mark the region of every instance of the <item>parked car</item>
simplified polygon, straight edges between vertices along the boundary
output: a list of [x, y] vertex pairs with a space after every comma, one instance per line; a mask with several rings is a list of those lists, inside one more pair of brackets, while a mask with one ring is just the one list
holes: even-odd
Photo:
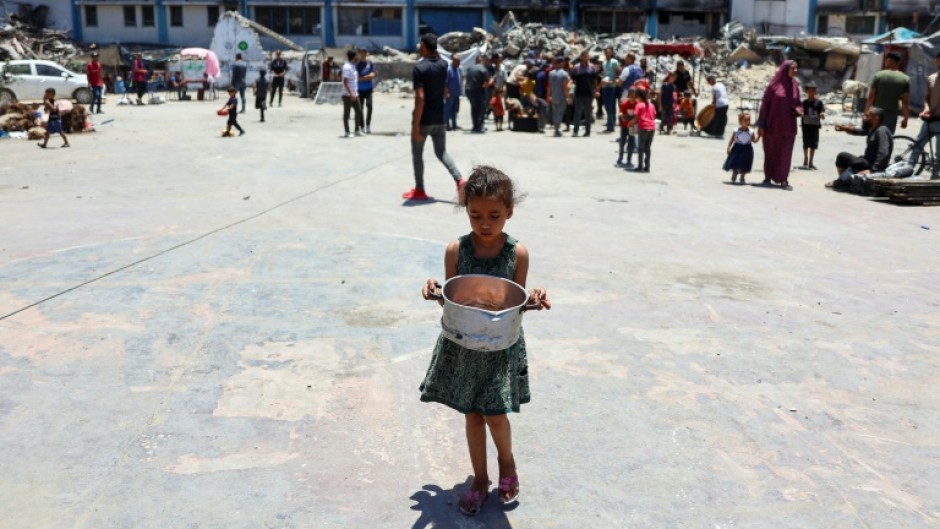
[[88, 86], [86, 75], [73, 72], [51, 61], [39, 60], [13, 60], [5, 62], [0, 62], [0, 74], [3, 78], [3, 85], [0, 89], [0, 104], [20, 100], [42, 100], [46, 89], [55, 88], [57, 97], [66, 97], [75, 99], [78, 103], [89, 104], [92, 99], [92, 93]]

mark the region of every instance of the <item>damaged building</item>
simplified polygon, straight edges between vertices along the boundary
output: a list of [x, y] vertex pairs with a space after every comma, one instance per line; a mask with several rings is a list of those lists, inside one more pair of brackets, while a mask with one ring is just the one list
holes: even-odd
[[471, 32], [475, 26], [490, 29], [510, 11], [520, 23], [539, 23], [549, 26], [586, 29], [593, 32], [614, 34], [619, 33], [645, 32], [656, 38], [699, 36], [718, 36], [721, 26], [729, 20], [729, 6], [734, 3], [727, 0], [222, 0], [47, 0], [38, 5], [49, 5], [55, 28], [69, 32], [80, 42], [106, 44], [113, 42], [207, 47], [211, 40], [214, 26], [223, 12], [234, 11], [286, 37], [303, 48], [340, 47], [351, 44], [378, 50], [386, 46], [404, 50], [413, 50], [419, 36], [427, 32], [442, 34], [455, 31]]

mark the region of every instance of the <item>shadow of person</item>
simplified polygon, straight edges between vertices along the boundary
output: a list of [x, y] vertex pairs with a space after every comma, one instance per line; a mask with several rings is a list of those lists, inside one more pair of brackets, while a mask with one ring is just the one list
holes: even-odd
[[449, 200], [438, 199], [430, 196], [427, 200], [419, 200], [405, 199], [402, 204], [403, 207], [415, 207], [435, 204], [440, 203], [450, 204], [456, 206], [457, 204], [456, 202]]
[[459, 510], [459, 501], [472, 482], [472, 476], [468, 476], [466, 481], [456, 485], [449, 490], [445, 490], [436, 485], [430, 484], [424, 485], [421, 490], [411, 495], [410, 499], [417, 503], [410, 508], [421, 513], [411, 529], [509, 529], [513, 528], [506, 513], [516, 508], [518, 502], [505, 507], [499, 499], [497, 491], [491, 490], [479, 513], [472, 517], [465, 516]]

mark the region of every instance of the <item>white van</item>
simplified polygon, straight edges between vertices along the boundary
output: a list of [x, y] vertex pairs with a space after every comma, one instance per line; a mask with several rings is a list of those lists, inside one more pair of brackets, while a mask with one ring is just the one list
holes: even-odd
[[3, 85], [0, 89], [0, 104], [20, 100], [43, 100], [45, 89], [53, 87], [56, 91], [56, 96], [60, 98], [72, 98], [82, 104], [90, 104], [92, 99], [92, 93], [89, 87], [86, 75], [73, 72], [51, 61], [39, 60], [13, 60], [5, 62], [0, 62], [0, 74], [3, 78]]

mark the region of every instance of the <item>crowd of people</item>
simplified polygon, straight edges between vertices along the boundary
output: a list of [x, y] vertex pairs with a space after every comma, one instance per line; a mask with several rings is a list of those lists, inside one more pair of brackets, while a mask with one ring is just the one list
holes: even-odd
[[[458, 170], [446, 150], [446, 132], [461, 130], [458, 120], [462, 97], [470, 104], [470, 133], [485, 134], [489, 117], [496, 131], [504, 129], [588, 137], [595, 127], [605, 134], [619, 133], [617, 166], [629, 171], [648, 172], [651, 166], [652, 146], [655, 134], [676, 134], [679, 125], [695, 134], [723, 138], [729, 121], [730, 100], [727, 88], [713, 75], [707, 76], [703, 126], [696, 128], [701, 94], [683, 60], [658, 80], [646, 60], [631, 53], [619, 59], [609, 46], [602, 57], [592, 59], [586, 50], [576, 60], [529, 51], [510, 69], [500, 53], [477, 56], [473, 65], [464, 65], [455, 53], [448, 63], [438, 55], [435, 35], [423, 35], [419, 48], [421, 59], [414, 71], [415, 109], [411, 135], [416, 187], [402, 195], [409, 200], [425, 200], [422, 153], [425, 140], [430, 135], [436, 155], [447, 168], [459, 188], [462, 181]], [[802, 135], [802, 169], [816, 170], [816, 154], [826, 110], [812, 81], [799, 86], [797, 62], [786, 60], [764, 91], [756, 121], [748, 108], [742, 108], [727, 145], [724, 170], [731, 172], [731, 183], [744, 184], [754, 162], [754, 144], [763, 144], [763, 185], [791, 189], [789, 182], [796, 136]], [[883, 172], [891, 162], [892, 136], [898, 127], [907, 128], [910, 118], [910, 78], [900, 70], [902, 57], [895, 52], [885, 53], [884, 69], [875, 76], [867, 97], [862, 128], [840, 125], [835, 129], [866, 137], [865, 155], [838, 154], [835, 164], [840, 177], [829, 185], [837, 190], [858, 175]], [[322, 63], [321, 80], [342, 83], [343, 119], [345, 137], [370, 135], [376, 70], [365, 49], [347, 51], [347, 61], [339, 68], [330, 57]], [[287, 65], [278, 51], [252, 87], [262, 123], [266, 108], [282, 101]], [[929, 77], [920, 133], [908, 163], [913, 165], [928, 140], [940, 134], [940, 90], [935, 73]], [[232, 67], [232, 86], [242, 106], [228, 100], [220, 112], [228, 115], [227, 131], [234, 127], [243, 134], [236, 115], [246, 113], [247, 65], [239, 53]], [[105, 83], [96, 53], [85, 68], [93, 94], [92, 112], [101, 113], [101, 93]], [[146, 90], [146, 68], [138, 54], [131, 69], [139, 105]], [[184, 87], [187, 80], [176, 79]]]

